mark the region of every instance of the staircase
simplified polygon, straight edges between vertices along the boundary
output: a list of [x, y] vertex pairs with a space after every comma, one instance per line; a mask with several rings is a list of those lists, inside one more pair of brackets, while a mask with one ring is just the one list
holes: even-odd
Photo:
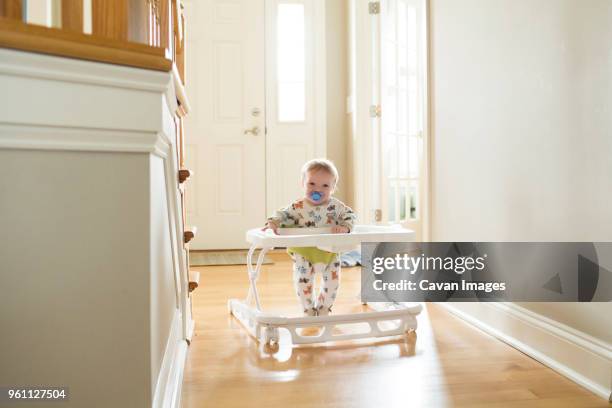
[[[41, 1], [0, 0], [0, 166], [1, 205], [0, 224], [11, 239], [1, 249], [0, 299], [5, 315], [2, 338], [11, 372], [0, 370], [0, 384], [70, 385], [70, 403], [76, 406], [136, 406], [179, 407], [183, 368], [194, 329], [191, 307], [192, 294], [199, 284], [199, 274], [189, 270], [189, 243], [196, 235], [197, 227], [186, 227], [185, 197], [192, 172], [185, 168], [184, 118], [190, 109], [185, 90], [185, 23], [180, 0], [81, 0]], [[57, 7], [61, 9], [46, 10], [55, 18], [48, 26], [31, 24], [31, 7]], [[50, 357], [55, 362], [51, 369], [47, 364]]]

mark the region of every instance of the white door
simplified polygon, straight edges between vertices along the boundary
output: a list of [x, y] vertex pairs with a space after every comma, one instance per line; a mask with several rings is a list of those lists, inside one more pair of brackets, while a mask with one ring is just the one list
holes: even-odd
[[301, 167], [308, 159], [326, 156], [326, 129], [325, 33], [324, 0], [266, 0], [266, 93], [267, 115], [267, 208], [269, 212], [286, 205], [299, 197], [302, 193], [300, 177]]
[[186, 118], [186, 166], [195, 173], [187, 187], [187, 218], [189, 224], [198, 226], [198, 234], [190, 245], [192, 249], [226, 249], [246, 247], [245, 231], [264, 224], [266, 217], [265, 113], [265, 59], [264, 0], [186, 0], [184, 4], [187, 24], [186, 41], [186, 87], [192, 110]]
[[425, 0], [382, 0], [380, 10], [380, 85], [379, 89], [382, 113], [380, 119], [380, 174], [382, 221], [401, 224], [415, 231], [418, 240], [422, 240], [426, 182], [424, 147], [423, 144], [426, 124], [425, 37]]
[[426, 0], [381, 0], [377, 3], [364, 0], [351, 0], [352, 38], [355, 50], [353, 65], [355, 81], [353, 85], [357, 101], [354, 121], [357, 135], [356, 164], [358, 182], [355, 186], [357, 194], [358, 210], [365, 214], [366, 222], [398, 223], [415, 231], [418, 240], [428, 240], [428, 164], [427, 127]]

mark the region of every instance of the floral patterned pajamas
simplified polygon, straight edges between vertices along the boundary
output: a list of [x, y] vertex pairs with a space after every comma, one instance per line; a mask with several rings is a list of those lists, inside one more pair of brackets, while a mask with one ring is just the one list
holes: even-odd
[[[338, 293], [340, 268], [340, 263], [337, 255], [314, 247], [305, 248], [288, 248], [288, 252], [294, 260], [293, 272], [295, 289], [301, 304], [306, 315], [328, 315]], [[296, 200], [288, 206], [278, 210], [267, 220], [282, 228], [318, 228], [338, 226], [344, 226], [351, 232], [356, 217], [352, 209], [336, 198], [332, 197], [326, 204], [312, 205], [304, 200]], [[314, 292], [315, 274], [320, 271], [322, 278], [322, 282], [320, 290], [315, 300]]]
[[[294, 286], [302, 306], [305, 314], [310, 315], [328, 315], [337, 296], [340, 280], [340, 263], [337, 258], [329, 264], [319, 263], [313, 264], [301, 255], [296, 253], [292, 255], [294, 263], [293, 272]], [[315, 301], [314, 296], [314, 285], [316, 272], [320, 272], [322, 283]]]

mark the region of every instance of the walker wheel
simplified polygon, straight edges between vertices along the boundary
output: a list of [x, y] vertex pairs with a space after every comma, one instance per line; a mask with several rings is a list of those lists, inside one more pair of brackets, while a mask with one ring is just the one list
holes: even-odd
[[262, 338], [262, 342], [268, 344], [274, 343], [278, 343], [279, 337], [278, 329], [273, 327], [268, 326], [264, 329]]
[[279, 343], [277, 342], [268, 342], [264, 344], [264, 351], [268, 354], [275, 354], [279, 349]]

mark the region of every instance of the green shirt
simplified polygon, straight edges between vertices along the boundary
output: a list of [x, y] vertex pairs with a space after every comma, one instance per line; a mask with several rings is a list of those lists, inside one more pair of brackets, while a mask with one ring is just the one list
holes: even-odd
[[290, 255], [299, 254], [313, 264], [320, 263], [329, 264], [335, 261], [338, 255], [335, 253], [324, 251], [315, 247], [290, 247], [286, 249]]

